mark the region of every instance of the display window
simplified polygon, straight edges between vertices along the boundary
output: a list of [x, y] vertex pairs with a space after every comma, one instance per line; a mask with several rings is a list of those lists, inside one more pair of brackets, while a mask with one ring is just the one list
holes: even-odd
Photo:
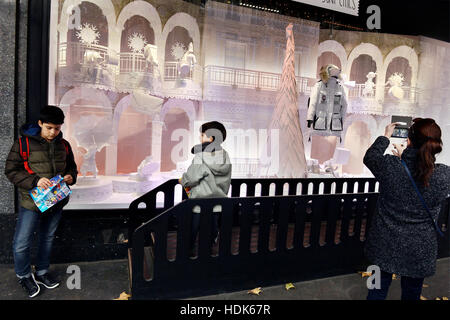
[[[98, 0], [51, 0], [48, 102], [61, 107], [67, 117], [62, 132], [73, 147], [79, 174], [68, 209], [99, 208], [127, 208], [131, 201], [167, 180], [180, 178], [192, 159], [191, 147], [199, 142], [198, 126], [207, 121], [219, 121], [226, 125], [228, 136], [223, 145], [230, 155], [233, 167], [233, 177], [259, 178], [264, 177], [359, 177], [372, 175], [361, 161], [364, 153], [377, 136], [382, 135], [392, 116], [431, 117], [442, 120], [441, 127], [448, 131], [450, 121], [445, 113], [449, 104], [448, 95], [437, 100], [435, 94], [444, 88], [437, 82], [445, 61], [439, 59], [439, 50], [448, 50], [448, 43], [421, 37], [321, 28], [321, 22], [281, 15], [277, 12], [207, 0], [203, 6], [179, 0], [158, 1]], [[292, 161], [292, 154], [302, 154], [298, 161]], [[449, 155], [444, 153], [440, 158], [448, 160]]]

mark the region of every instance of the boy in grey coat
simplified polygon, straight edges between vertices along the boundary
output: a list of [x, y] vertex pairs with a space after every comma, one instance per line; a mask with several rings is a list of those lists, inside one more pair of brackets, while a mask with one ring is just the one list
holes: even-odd
[[[228, 193], [231, 182], [231, 175], [232, 165], [228, 153], [221, 147], [221, 143], [226, 139], [226, 130], [222, 123], [215, 121], [203, 124], [200, 128], [200, 138], [201, 144], [194, 146], [191, 151], [195, 156], [191, 164], [180, 180], [180, 182], [184, 188], [189, 190], [189, 198], [211, 198], [226, 197]], [[194, 246], [198, 231], [201, 209], [198, 205], [193, 208], [193, 215], [191, 241], [191, 257], [194, 257]], [[213, 243], [217, 243], [218, 233], [218, 215], [222, 208], [217, 204], [213, 209], [212, 235]]]

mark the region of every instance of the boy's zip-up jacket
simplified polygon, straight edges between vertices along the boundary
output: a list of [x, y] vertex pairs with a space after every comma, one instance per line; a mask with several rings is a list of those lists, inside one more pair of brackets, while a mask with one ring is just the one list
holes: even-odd
[[[23, 208], [35, 211], [40, 212], [29, 194], [30, 190], [37, 186], [38, 180], [45, 177], [49, 179], [59, 174], [63, 177], [68, 174], [72, 176], [73, 180], [72, 185], [76, 183], [78, 171], [70, 145], [67, 141], [63, 142], [63, 136], [62, 132], [56, 137], [52, 141], [48, 141], [40, 136], [41, 128], [36, 124], [26, 124], [20, 128], [21, 135], [27, 137], [29, 141], [29, 152], [28, 163], [30, 168], [35, 174], [31, 174], [24, 168], [24, 161], [20, 154], [19, 140], [15, 141], [7, 158], [5, 165], [5, 175], [19, 189], [20, 204]], [[69, 196], [55, 205], [50, 210], [56, 210], [61, 209], [69, 202]], [[69, 149], [66, 151], [66, 144]]]

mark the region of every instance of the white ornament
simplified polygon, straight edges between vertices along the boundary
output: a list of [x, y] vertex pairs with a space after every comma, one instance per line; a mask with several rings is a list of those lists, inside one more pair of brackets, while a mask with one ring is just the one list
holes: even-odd
[[402, 88], [404, 80], [404, 76], [400, 73], [394, 73], [394, 74], [390, 76], [387, 83], [385, 84], [388, 85], [388, 83], [391, 87], [388, 93], [393, 97], [397, 99], [402, 100], [404, 97], [404, 91]]
[[136, 33], [135, 33], [129, 37], [128, 40], [128, 45], [131, 50], [136, 53], [141, 53], [145, 46], [146, 46], [147, 42], [145, 38], [142, 34]]
[[99, 32], [97, 31], [97, 27], [86, 22], [76, 34], [77, 38], [84, 44], [90, 45], [94, 44], [98, 44], [98, 40], [100, 36]]
[[182, 43], [178, 42], [177, 42], [172, 46], [171, 50], [171, 54], [176, 60], [180, 60], [184, 55], [186, 51], [185, 47]]

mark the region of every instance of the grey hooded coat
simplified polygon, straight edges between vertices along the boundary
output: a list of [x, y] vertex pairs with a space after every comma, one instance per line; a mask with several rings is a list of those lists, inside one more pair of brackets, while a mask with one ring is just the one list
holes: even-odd
[[[186, 173], [184, 173], [181, 179], [181, 184], [185, 187], [191, 188], [190, 198], [210, 198], [227, 197], [231, 182], [232, 165], [228, 153], [223, 149], [212, 152], [207, 152], [205, 151], [196, 153], [193, 160]], [[219, 205], [214, 207], [213, 212], [221, 212], [221, 206]], [[200, 207], [194, 207], [194, 212], [200, 212]]]

